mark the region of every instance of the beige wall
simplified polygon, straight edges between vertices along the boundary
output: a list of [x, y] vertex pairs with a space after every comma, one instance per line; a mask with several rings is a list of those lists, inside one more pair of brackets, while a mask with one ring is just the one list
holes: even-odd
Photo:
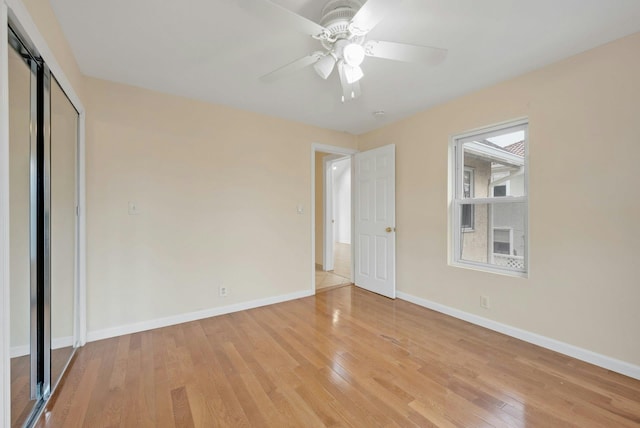
[[[640, 342], [638, 338], [640, 290], [636, 265], [640, 256], [640, 210], [637, 163], [640, 157], [638, 107], [640, 96], [640, 37], [640, 33], [418, 114], [406, 120], [360, 137], [359, 148], [363, 150], [395, 142], [397, 150], [397, 288], [406, 293], [546, 336], [635, 364], [640, 364]], [[455, 133], [528, 115], [530, 122], [530, 274], [527, 280], [447, 266], [447, 218], [448, 138]], [[485, 310], [479, 306], [480, 294], [491, 297], [491, 310]]]
[[[88, 330], [92, 331], [232, 304], [308, 290], [310, 286], [311, 260], [311, 167], [309, 159], [313, 142], [355, 148], [354, 136], [224, 107], [212, 105], [95, 79], [87, 78], [88, 108], [92, 113], [87, 121], [88, 283]], [[130, 216], [127, 212], [128, 201], [136, 201], [141, 214]], [[217, 297], [220, 284], [229, 288], [229, 297]], [[301, 216], [295, 209], [300, 203], [306, 209]]]

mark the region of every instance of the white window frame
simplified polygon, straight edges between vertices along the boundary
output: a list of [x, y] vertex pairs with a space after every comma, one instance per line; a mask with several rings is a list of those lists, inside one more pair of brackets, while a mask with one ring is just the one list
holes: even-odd
[[[529, 193], [528, 184], [528, 150], [529, 146], [528, 125], [528, 118], [519, 119], [473, 130], [452, 136], [449, 143], [449, 265], [459, 267], [525, 278], [528, 277], [529, 263], [528, 197]], [[515, 269], [504, 266], [498, 266], [491, 264], [491, 257], [487, 263], [463, 260], [461, 256], [461, 245], [462, 235], [465, 231], [461, 226], [461, 205], [466, 204], [481, 205], [485, 204], [490, 206], [506, 203], [525, 203], [524, 226], [525, 235], [524, 244], [524, 269]], [[524, 196], [508, 196], [494, 197], [491, 189], [492, 196], [484, 198], [463, 198], [463, 181], [464, 161], [463, 144], [474, 141], [480, 138], [485, 139], [523, 129], [525, 142], [524, 171]], [[493, 232], [489, 220], [488, 240], [492, 239]], [[493, 254], [492, 246], [487, 252]], [[488, 241], [488, 247], [494, 245]]]

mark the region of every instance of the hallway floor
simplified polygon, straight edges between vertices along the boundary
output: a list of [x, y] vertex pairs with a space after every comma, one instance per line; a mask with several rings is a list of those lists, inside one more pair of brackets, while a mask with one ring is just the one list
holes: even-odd
[[324, 291], [344, 285], [351, 284], [351, 248], [350, 244], [339, 243], [335, 243], [334, 252], [334, 271], [323, 271], [321, 265], [316, 265], [316, 290], [320, 290]]

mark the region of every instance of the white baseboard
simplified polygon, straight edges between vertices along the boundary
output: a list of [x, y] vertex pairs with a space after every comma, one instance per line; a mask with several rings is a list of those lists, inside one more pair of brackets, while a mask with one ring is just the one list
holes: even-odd
[[636, 379], [640, 379], [640, 366], [623, 361], [600, 354], [544, 336], [494, 321], [489, 319], [421, 298], [402, 292], [397, 292], [397, 297], [410, 302], [424, 307], [504, 334], [557, 352], [598, 366]]
[[131, 324], [99, 330], [89, 331], [87, 335], [87, 341], [90, 342], [139, 332], [178, 324], [231, 313], [283, 302], [313, 295], [313, 291], [307, 290], [293, 293], [229, 305], [162, 318], [139, 322]]
[[28, 345], [24, 345], [20, 346], [14, 346], [10, 348], [10, 358], [14, 358], [24, 356], [29, 354], [30, 352], [30, 346]]
[[[73, 336], [69, 336], [65, 337], [56, 338], [52, 339], [52, 348], [53, 350], [70, 346], [73, 346]], [[22, 345], [18, 346], [11, 347], [10, 352], [10, 358], [20, 357], [30, 354], [30, 345]]]

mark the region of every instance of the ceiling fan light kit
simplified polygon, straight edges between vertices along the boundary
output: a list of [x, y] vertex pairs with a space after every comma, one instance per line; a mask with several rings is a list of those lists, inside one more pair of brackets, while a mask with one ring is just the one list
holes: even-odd
[[361, 66], [366, 56], [392, 60], [436, 65], [445, 59], [447, 51], [444, 49], [393, 42], [367, 40], [366, 36], [384, 17], [398, 7], [402, 0], [368, 0], [364, 3], [359, 0], [328, 0], [322, 11], [322, 18], [318, 24], [292, 12], [268, 0], [249, 0], [245, 3], [251, 12], [265, 16], [275, 22], [286, 23], [319, 41], [325, 50], [312, 53], [261, 77], [264, 82], [274, 81], [309, 65], [313, 65], [316, 73], [323, 79], [327, 79], [337, 67], [342, 89], [341, 101], [352, 100], [360, 95], [359, 81], [363, 78], [364, 72]]
[[322, 78], [326, 80], [332, 72], [335, 66], [336, 62], [336, 57], [332, 53], [328, 53], [321, 58], [314, 64], [314, 68], [317, 74]]
[[356, 67], [361, 65], [364, 59], [365, 55], [365, 51], [362, 45], [355, 43], [349, 43], [344, 47], [343, 52], [343, 57], [346, 63], [352, 67]]
[[343, 67], [345, 76], [347, 83], [352, 84], [360, 80], [364, 75], [362, 69], [358, 66], [352, 66], [348, 64], [343, 64], [342, 67]]

